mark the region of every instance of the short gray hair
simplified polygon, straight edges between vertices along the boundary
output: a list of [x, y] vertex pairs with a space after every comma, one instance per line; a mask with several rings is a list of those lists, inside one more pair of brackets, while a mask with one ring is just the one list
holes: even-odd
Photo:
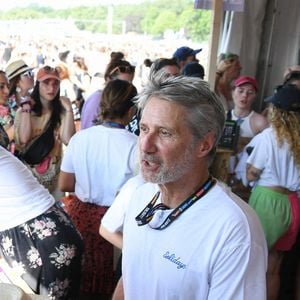
[[138, 95], [137, 99], [139, 109], [143, 110], [149, 100], [153, 97], [172, 102], [185, 107], [187, 112], [185, 121], [191, 130], [192, 134], [196, 140], [201, 139], [209, 132], [213, 132], [215, 136], [215, 143], [212, 155], [214, 154], [218, 142], [222, 134], [225, 122], [225, 112], [220, 99], [214, 92], [210, 90], [208, 83], [198, 78], [182, 76], [172, 77], [167, 78], [162, 74], [157, 74], [158, 76], [151, 77], [149, 81], [141, 93]]

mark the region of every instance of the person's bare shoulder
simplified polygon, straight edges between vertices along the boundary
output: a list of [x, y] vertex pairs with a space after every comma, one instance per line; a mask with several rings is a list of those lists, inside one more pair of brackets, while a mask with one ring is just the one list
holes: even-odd
[[254, 112], [251, 119], [251, 124], [252, 130], [253, 130], [255, 134], [257, 134], [262, 131], [266, 128], [270, 126], [269, 125], [267, 118], [262, 115], [258, 113]]

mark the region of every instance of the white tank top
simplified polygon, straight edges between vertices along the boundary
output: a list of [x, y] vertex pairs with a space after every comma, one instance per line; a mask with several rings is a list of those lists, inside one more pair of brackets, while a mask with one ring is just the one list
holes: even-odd
[[238, 122], [240, 126], [240, 136], [243, 137], [251, 138], [254, 137], [255, 134], [252, 129], [250, 124], [250, 120], [252, 116], [254, 113], [254, 111], [251, 111], [249, 115], [243, 118], [240, 118], [235, 115], [233, 109], [231, 112], [231, 119], [234, 120]]

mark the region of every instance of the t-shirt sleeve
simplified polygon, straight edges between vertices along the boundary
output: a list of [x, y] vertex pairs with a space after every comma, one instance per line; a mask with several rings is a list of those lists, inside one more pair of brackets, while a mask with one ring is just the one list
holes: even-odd
[[68, 173], [75, 173], [73, 162], [73, 156], [74, 156], [73, 152], [75, 147], [74, 147], [76, 143], [75, 142], [75, 136], [72, 137], [67, 147], [64, 152], [62, 161], [61, 166], [61, 171]]
[[260, 170], [264, 170], [268, 157], [268, 151], [267, 142], [264, 137], [264, 136], [260, 134], [256, 136], [255, 136], [251, 142], [251, 147], [252, 145], [253, 149], [247, 160], [247, 163], [250, 164], [256, 168]]
[[[261, 300], [266, 299], [266, 292], [264, 256], [264, 248], [259, 245], [252, 245], [256, 248], [255, 252], [259, 256], [253, 257], [249, 260], [251, 250], [245, 245], [241, 244], [235, 248], [224, 250], [221, 252], [213, 270], [210, 286], [209, 294], [206, 300], [225, 299], [242, 299], [247, 300], [254, 299]], [[260, 264], [254, 268], [251, 264]]]
[[233, 225], [231, 220], [226, 232], [230, 232], [223, 245], [219, 250], [213, 261], [210, 277], [210, 283], [209, 294], [206, 300], [225, 299], [236, 299], [251, 300], [249, 299], [261, 300], [266, 299], [266, 283], [267, 255], [267, 250], [262, 230], [260, 227], [259, 221], [254, 214], [249, 212], [247, 222], [252, 222], [252, 225], [241, 222], [235, 222]]
[[125, 219], [126, 211], [129, 205], [130, 200], [134, 197], [134, 193], [139, 186], [144, 183], [144, 181], [139, 174], [128, 181], [121, 189], [119, 193], [116, 197], [113, 203], [104, 216], [101, 221], [101, 224], [110, 232], [122, 232], [124, 220]]

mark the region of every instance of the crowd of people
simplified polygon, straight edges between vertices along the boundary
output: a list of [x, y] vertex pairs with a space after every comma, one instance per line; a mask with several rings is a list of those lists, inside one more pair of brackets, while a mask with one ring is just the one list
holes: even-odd
[[[228, 53], [219, 55], [215, 85], [211, 88], [205, 80], [205, 70], [197, 58], [202, 49], [193, 49], [185, 46], [174, 50], [172, 57], [146, 58], [142, 68], [144, 75], [138, 88], [134, 85], [137, 68], [122, 51], [111, 51], [103, 76], [91, 76], [84, 58], [69, 51], [63, 51], [48, 65], [41, 54], [38, 66], [28, 64], [21, 58], [10, 60], [0, 74], [0, 254], [11, 267], [19, 267], [21, 276], [36, 294], [46, 295], [51, 299], [154, 299], [278, 299], [281, 266], [295, 247], [299, 247], [300, 209], [300, 138], [300, 66], [290, 67], [284, 75], [283, 83], [266, 101], [266, 116], [254, 111], [252, 107], [260, 86], [254, 77], [241, 74], [242, 67], [236, 54]], [[225, 134], [227, 121], [233, 122], [237, 129], [237, 144], [230, 148], [230, 156], [226, 163], [229, 179], [223, 183], [211, 168], [220, 147], [219, 142]], [[237, 197], [230, 184], [233, 177], [249, 190], [248, 196]], [[114, 265], [114, 247], [122, 252], [117, 271]], [[98, 78], [95, 90], [91, 93], [92, 80]]]

